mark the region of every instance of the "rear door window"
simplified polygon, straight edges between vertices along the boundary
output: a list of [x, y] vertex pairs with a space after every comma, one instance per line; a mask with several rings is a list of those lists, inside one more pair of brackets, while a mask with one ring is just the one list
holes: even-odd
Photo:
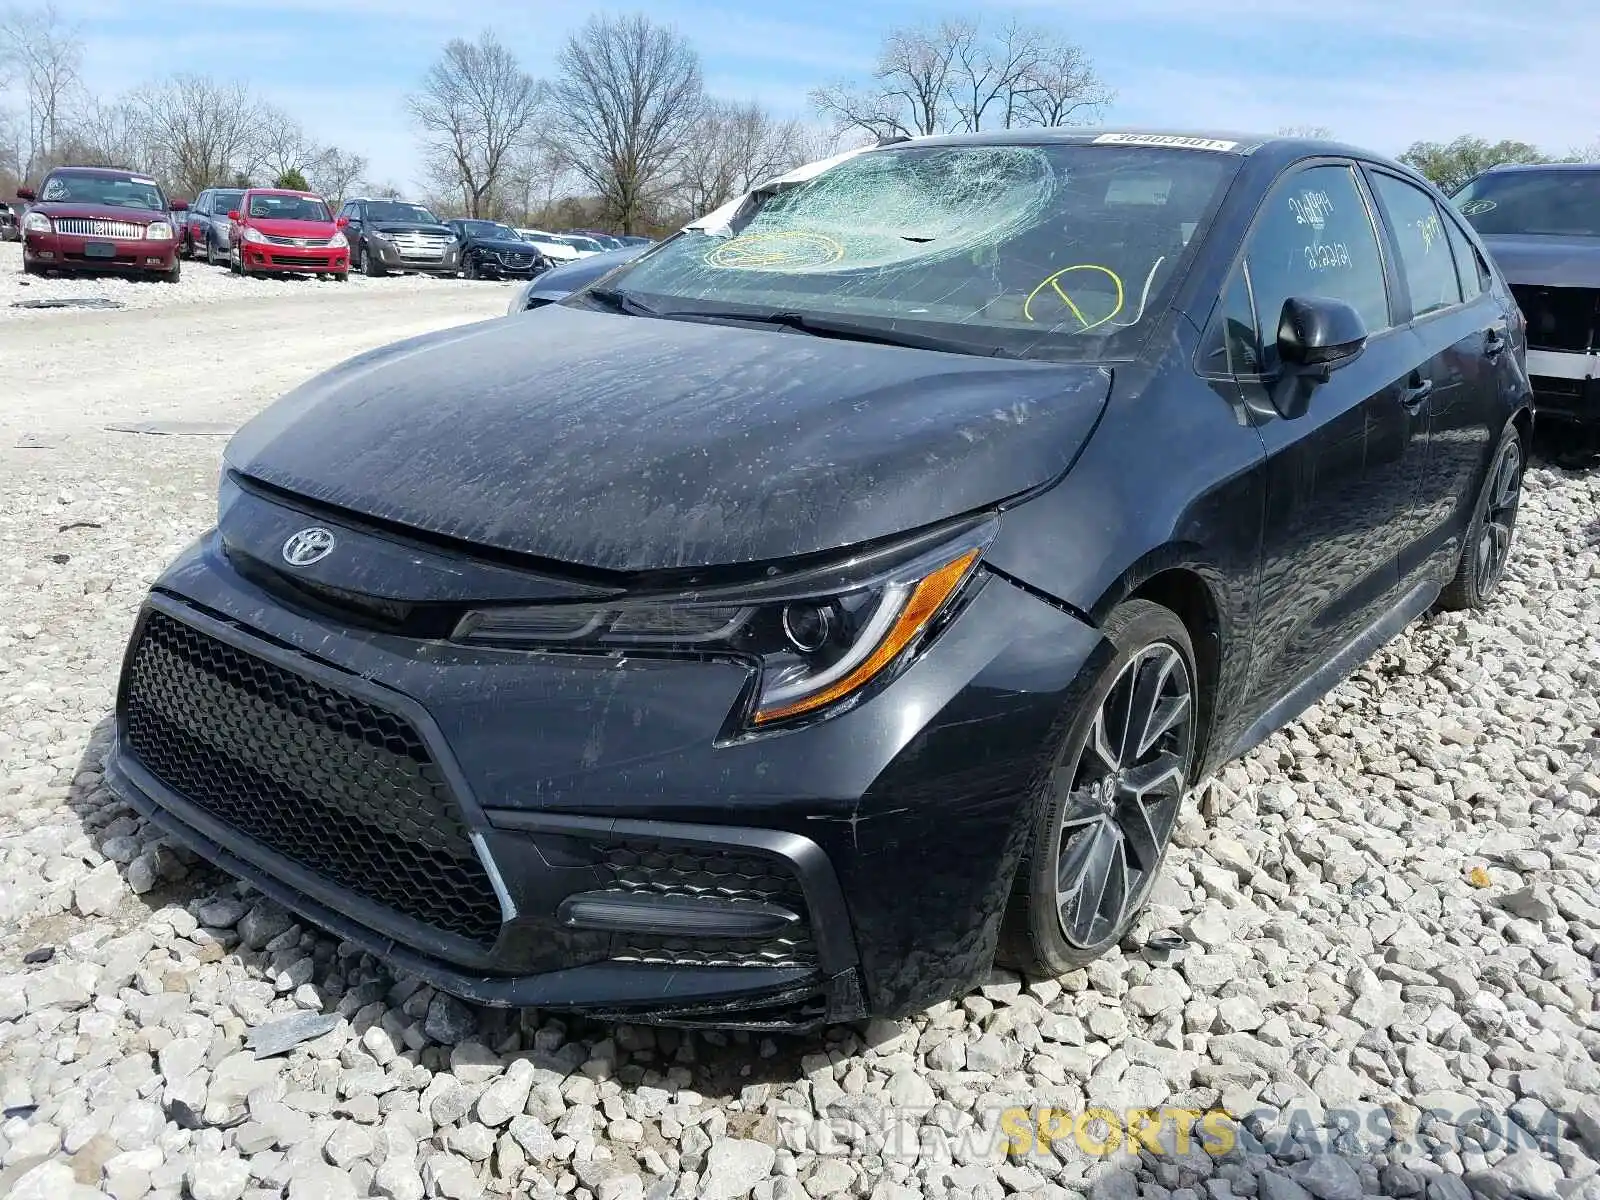
[[1462, 303], [1462, 293], [1444, 217], [1429, 194], [1410, 183], [1386, 173], [1374, 172], [1372, 176], [1375, 190], [1394, 236], [1401, 270], [1411, 299], [1413, 316], [1420, 317]]
[[1471, 301], [1490, 288], [1492, 277], [1485, 262], [1459, 225], [1447, 212], [1445, 216], [1445, 225], [1455, 260], [1456, 270], [1464, 301]]
[[1344, 301], [1358, 312], [1372, 335], [1391, 326], [1383, 257], [1369, 208], [1351, 166], [1331, 164], [1306, 168], [1281, 181], [1266, 201], [1247, 242], [1246, 260], [1259, 326], [1259, 338], [1268, 371], [1274, 368], [1279, 317], [1286, 299], [1320, 297]]

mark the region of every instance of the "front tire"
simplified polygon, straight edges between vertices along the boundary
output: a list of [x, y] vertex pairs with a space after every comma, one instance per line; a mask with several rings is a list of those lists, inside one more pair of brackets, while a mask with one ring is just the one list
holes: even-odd
[[1185, 625], [1170, 610], [1145, 600], [1129, 600], [1112, 611], [1101, 630], [1115, 651], [1084, 696], [1057, 751], [1003, 925], [997, 959], [1037, 979], [1058, 976], [1098, 958], [1117, 945], [1136, 921], [1158, 876], [1194, 774], [1199, 716], [1199, 696], [1193, 647]]
[[1476, 504], [1455, 576], [1441, 593], [1435, 607], [1443, 611], [1479, 610], [1488, 606], [1499, 587], [1510, 553], [1520, 500], [1525, 459], [1521, 436], [1515, 425], [1509, 425], [1502, 436]]
[[170, 270], [162, 273], [159, 277], [162, 281], [171, 284], [175, 284], [179, 282], [181, 277], [181, 258], [175, 254], [172, 266]]
[[387, 273], [381, 262], [375, 259], [369, 248], [362, 246], [360, 266], [364, 275], [370, 278], [376, 278], [383, 277]]

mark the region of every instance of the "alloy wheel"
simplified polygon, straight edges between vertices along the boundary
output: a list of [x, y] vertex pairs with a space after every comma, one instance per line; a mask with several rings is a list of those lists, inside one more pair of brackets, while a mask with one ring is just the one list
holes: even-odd
[[1056, 869], [1056, 904], [1063, 936], [1069, 944], [1082, 950], [1100, 945], [1121, 931], [1141, 906], [1159, 868], [1185, 794], [1194, 730], [1194, 695], [1189, 669], [1178, 649], [1165, 641], [1148, 645], [1124, 666], [1097, 711], [1082, 753], [1071, 767], [1070, 791], [1063, 809]]
[[1519, 442], [1514, 437], [1505, 443], [1493, 470], [1477, 546], [1474, 551], [1474, 582], [1479, 596], [1487, 596], [1496, 587], [1508, 559], [1521, 488], [1522, 458]]

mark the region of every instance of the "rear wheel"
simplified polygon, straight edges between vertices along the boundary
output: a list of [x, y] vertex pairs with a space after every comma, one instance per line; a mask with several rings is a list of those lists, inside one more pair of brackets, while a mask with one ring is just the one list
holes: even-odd
[[1486, 607], [1499, 587], [1510, 552], [1520, 500], [1524, 467], [1524, 454], [1520, 432], [1513, 425], [1507, 428], [1495, 452], [1466, 537], [1455, 577], [1440, 595], [1436, 607], [1442, 610], [1474, 610]]
[[1136, 920], [1159, 873], [1195, 769], [1198, 704], [1193, 648], [1185, 626], [1170, 610], [1145, 600], [1132, 600], [1113, 610], [1101, 630], [1116, 650], [1087, 693], [1060, 746], [1016, 880], [997, 958], [1037, 978], [1059, 975], [1098, 958], [1117, 944]]

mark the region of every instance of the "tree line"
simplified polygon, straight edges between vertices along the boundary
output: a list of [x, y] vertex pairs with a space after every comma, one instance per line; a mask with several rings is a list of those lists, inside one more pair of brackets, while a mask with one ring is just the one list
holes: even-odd
[[[695, 47], [673, 27], [636, 15], [594, 15], [559, 47], [548, 78], [532, 74], [493, 32], [450, 41], [405, 100], [427, 184], [422, 198], [444, 213], [561, 226], [600, 225], [623, 232], [661, 232], [712, 209], [783, 170], [874, 138], [1093, 123], [1115, 99], [1080, 46], [1048, 26], [953, 17], [888, 30], [865, 78], [830, 82], [810, 92], [811, 119], [782, 118], [760, 104], [708, 94]], [[272, 183], [310, 186], [336, 201], [358, 187], [373, 195], [400, 195], [400, 187], [366, 179], [367, 161], [354, 151], [324, 144], [241, 81], [175, 73], [106, 100], [84, 86], [82, 34], [47, 0], [41, 7], [0, 9], [0, 89], [14, 88], [24, 101], [18, 113], [0, 109], [0, 188], [8, 190], [60, 163], [131, 166], [156, 176], [177, 196], [214, 186]], [[1520, 140], [1494, 143], [1467, 134], [1448, 143], [1417, 142], [1399, 156], [1449, 191], [1492, 164], [1600, 159], [1600, 145], [1559, 157]], [[1321, 126], [1294, 126], [1278, 132], [1330, 137]]]
[[21, 88], [24, 104], [21, 114], [0, 111], [0, 182], [8, 196], [19, 181], [37, 180], [52, 167], [63, 164], [134, 167], [160, 179], [174, 195], [188, 196], [212, 186], [277, 183], [314, 187], [331, 198], [342, 196], [367, 170], [362, 155], [317, 141], [297, 121], [252, 91], [246, 83], [184, 73], [156, 79], [109, 100], [90, 93], [82, 77], [83, 37], [51, 2], [38, 8], [0, 11], [0, 86], [11, 80]]
[[869, 80], [820, 86], [810, 97], [818, 120], [780, 119], [758, 104], [708, 95], [696, 50], [678, 31], [638, 14], [594, 16], [561, 45], [551, 78], [535, 79], [493, 34], [450, 42], [408, 103], [434, 186], [471, 215], [522, 214], [532, 221], [580, 212], [623, 233], [666, 228], [716, 207], [767, 177], [875, 136], [1082, 122], [1111, 100], [1081, 49], [1050, 31], [1014, 21], [993, 30], [976, 20], [950, 20], [889, 31]]

